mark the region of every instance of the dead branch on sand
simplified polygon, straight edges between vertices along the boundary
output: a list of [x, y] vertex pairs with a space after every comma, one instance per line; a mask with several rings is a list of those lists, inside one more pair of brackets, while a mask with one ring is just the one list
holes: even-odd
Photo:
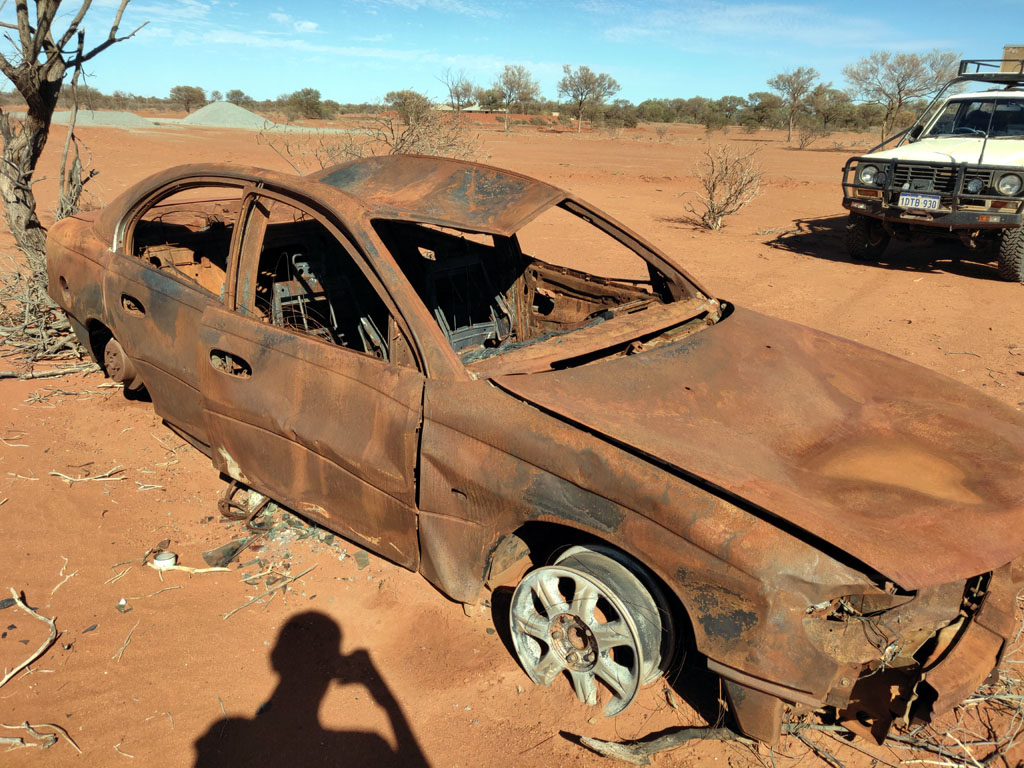
[[44, 654], [55, 641], [58, 636], [54, 619], [44, 617], [27, 606], [21, 597], [13, 588], [9, 588], [15, 603], [28, 614], [45, 623], [49, 628], [49, 635], [46, 641], [32, 654], [24, 661], [15, 667], [0, 680], [0, 689], [16, 675]]

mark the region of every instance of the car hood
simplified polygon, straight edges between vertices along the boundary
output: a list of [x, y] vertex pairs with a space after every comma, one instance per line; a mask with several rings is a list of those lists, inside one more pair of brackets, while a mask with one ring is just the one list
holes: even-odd
[[1024, 140], [1008, 139], [991, 139], [986, 143], [983, 138], [974, 136], [925, 139], [872, 154], [870, 158], [915, 161], [963, 163], [978, 164], [984, 143], [983, 164], [1005, 166], [1024, 166]]
[[984, 573], [1024, 553], [1024, 416], [946, 377], [873, 349], [798, 325], [737, 308], [727, 319], [679, 342], [562, 371], [497, 377], [494, 382], [512, 394], [687, 475], [694, 476], [837, 547], [909, 590]]

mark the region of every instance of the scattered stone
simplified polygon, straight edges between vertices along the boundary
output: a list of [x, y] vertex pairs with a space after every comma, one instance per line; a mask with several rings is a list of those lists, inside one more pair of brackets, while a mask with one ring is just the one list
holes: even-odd
[[98, 625], [99, 624], [93, 624], [83, 630], [82, 634], [85, 634], [97, 629]]
[[116, 606], [117, 610], [122, 613], [126, 613], [131, 611], [134, 609], [127, 602], [126, 598], [122, 598]]
[[363, 550], [359, 550], [354, 553], [355, 561], [359, 570], [366, 568], [369, 564], [369, 554]]
[[6, 598], [1, 600], [0, 601], [0, 611], [11, 607], [17, 603], [13, 598]]

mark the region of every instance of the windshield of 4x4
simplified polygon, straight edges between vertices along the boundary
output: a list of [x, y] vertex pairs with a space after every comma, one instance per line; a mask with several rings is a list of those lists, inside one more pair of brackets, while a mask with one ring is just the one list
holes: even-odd
[[991, 139], [1008, 138], [1024, 138], [1024, 99], [1008, 99], [987, 98], [983, 99], [966, 99], [949, 101], [923, 138], [930, 138], [954, 136], [986, 136]]

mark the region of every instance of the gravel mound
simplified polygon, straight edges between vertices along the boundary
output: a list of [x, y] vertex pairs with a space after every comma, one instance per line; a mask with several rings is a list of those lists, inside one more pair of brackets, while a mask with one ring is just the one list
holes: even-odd
[[[76, 126], [94, 126], [136, 128], [154, 127], [154, 122], [132, 113], [121, 111], [98, 111], [83, 109], [79, 109], [76, 120]], [[68, 124], [70, 117], [70, 111], [65, 112], [55, 112], [52, 119], [53, 123], [64, 125]]]
[[262, 117], [234, 104], [227, 102], [213, 102], [188, 115], [182, 122], [186, 124], [202, 126], [237, 128], [245, 129], [260, 130], [273, 127], [273, 123]]

